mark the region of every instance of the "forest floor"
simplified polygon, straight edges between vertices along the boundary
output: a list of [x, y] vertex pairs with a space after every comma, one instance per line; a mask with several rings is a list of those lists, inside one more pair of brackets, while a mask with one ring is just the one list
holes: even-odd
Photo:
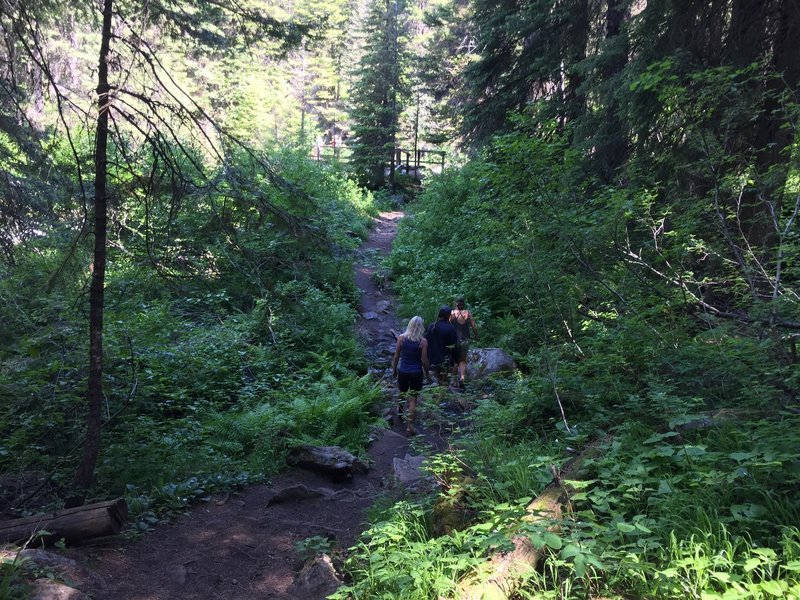
[[[264, 485], [253, 486], [234, 494], [212, 497], [172, 523], [161, 526], [131, 543], [121, 539], [69, 549], [66, 554], [92, 573], [77, 585], [95, 599], [133, 600], [202, 599], [267, 599], [324, 598], [324, 593], [314, 596], [291, 585], [303, 562], [295, 550], [295, 544], [316, 535], [333, 541], [339, 558], [367, 527], [367, 512], [377, 499], [390, 493], [394, 485], [393, 460], [415, 452], [395, 420], [393, 428], [376, 431], [375, 441], [367, 448], [371, 466], [367, 474], [354, 474], [351, 481], [335, 483], [324, 476], [297, 469], [284, 472]], [[392, 405], [392, 380], [386, 376], [394, 345], [394, 332], [402, 332], [395, 311], [395, 301], [380, 270], [380, 261], [389, 252], [401, 212], [381, 212], [368, 239], [359, 250], [355, 276], [361, 295], [358, 335], [367, 350], [372, 369], [384, 382], [386, 406]], [[269, 501], [280, 491], [299, 484], [323, 494], [319, 496], [303, 497], [270, 506]], [[437, 432], [422, 424], [412, 446], [443, 444]]]

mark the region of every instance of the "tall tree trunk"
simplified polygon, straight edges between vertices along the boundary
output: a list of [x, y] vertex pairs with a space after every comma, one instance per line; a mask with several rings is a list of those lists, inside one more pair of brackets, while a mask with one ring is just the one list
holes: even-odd
[[771, 215], [780, 213], [789, 164], [784, 153], [793, 141], [792, 128], [788, 126], [786, 115], [779, 96], [786, 91], [796, 89], [800, 75], [800, 69], [796, 44], [797, 36], [800, 31], [800, 11], [795, 0], [734, 0], [732, 4], [731, 19], [726, 51], [732, 64], [743, 68], [757, 62], [762, 62], [771, 67], [778, 76], [757, 83], [758, 87], [754, 92], [760, 94], [763, 99], [760, 109], [751, 121], [752, 127], [736, 140], [734, 150], [744, 153], [753, 152], [753, 164], [757, 178], [755, 187], [746, 190], [739, 202], [741, 207], [739, 216], [741, 228], [749, 244], [755, 248], [763, 248], [767, 255], [776, 233]]
[[[392, 57], [390, 90], [391, 98], [391, 116], [389, 142], [391, 146], [392, 158], [395, 154], [397, 145], [397, 131], [399, 119], [398, 111], [397, 98], [399, 82], [399, 68], [398, 45], [399, 41], [398, 20], [398, 11], [397, 0], [393, 0], [391, 7], [389, 2], [387, 2], [387, 11], [389, 15], [388, 33], [390, 37], [391, 49], [391, 57]], [[393, 157], [390, 163], [390, 185], [393, 193], [396, 191], [396, 166]]]
[[800, 82], [800, 62], [797, 43], [800, 38], [800, 4], [795, 0], [781, 0], [778, 9], [778, 24], [774, 48], [774, 64], [777, 70], [782, 76], [789, 89], [795, 89]]
[[629, 155], [629, 141], [619, 114], [620, 106], [616, 95], [620, 84], [618, 80], [628, 61], [628, 49], [627, 34], [622, 27], [629, 14], [626, 0], [608, 0], [605, 16], [605, 37], [607, 41], [607, 54], [606, 61], [602, 69], [604, 101], [605, 102], [603, 122], [600, 129], [598, 155], [602, 168], [601, 176], [608, 182], [615, 180], [618, 169], [626, 163]]
[[100, 449], [100, 441], [103, 394], [102, 382], [103, 368], [103, 337], [104, 285], [106, 264], [107, 220], [107, 155], [109, 131], [110, 87], [108, 80], [108, 63], [110, 46], [113, 0], [104, 0], [102, 33], [98, 77], [98, 112], [95, 155], [94, 241], [94, 252], [90, 290], [89, 345], [89, 370], [87, 396], [88, 403], [86, 436], [81, 459], [73, 479], [73, 489], [69, 504], [73, 505], [82, 504], [93, 481], [95, 468]]
[[305, 127], [307, 103], [307, 81], [308, 77], [307, 72], [307, 53], [305, 49], [302, 50], [302, 65], [301, 92], [300, 111], [301, 109], [300, 132], [301, 145], [305, 146], [306, 140], [306, 134]]
[[586, 109], [585, 97], [579, 91], [583, 81], [578, 65], [586, 59], [586, 52], [590, 28], [589, 0], [577, 0], [573, 5], [568, 23], [565, 44], [564, 109], [562, 123], [571, 121], [583, 115]]

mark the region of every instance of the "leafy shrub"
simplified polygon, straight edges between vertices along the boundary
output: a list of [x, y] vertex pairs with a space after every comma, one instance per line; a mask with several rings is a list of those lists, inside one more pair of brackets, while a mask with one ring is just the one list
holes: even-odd
[[[355, 376], [365, 371], [364, 356], [352, 335], [357, 294], [352, 274], [352, 256], [375, 210], [370, 195], [362, 192], [338, 170], [326, 168], [288, 150], [275, 157], [274, 165], [286, 179], [298, 182], [300, 196], [246, 174], [253, 173], [252, 155], [234, 153], [214, 188], [194, 186], [181, 199], [192, 204], [192, 210], [179, 210], [171, 190], [158, 191], [146, 208], [133, 193], [113, 208], [123, 226], [111, 232], [105, 312], [105, 393], [103, 441], [94, 492], [99, 496], [125, 493], [143, 516], [141, 523], [170, 514], [212, 490], [256, 480], [281, 468], [287, 444], [292, 440], [341, 443], [358, 452], [375, 420], [368, 412], [377, 393], [370, 383]], [[0, 424], [0, 471], [55, 470], [55, 481], [66, 484], [77, 457], [74, 442], [84, 429], [86, 359], [84, 279], [89, 245], [73, 246], [69, 230], [54, 225], [54, 231], [19, 250], [17, 269], [4, 268], [0, 286], [0, 315], [19, 341], [0, 340]], [[52, 288], [42, 292], [42, 282], [55, 272]], [[247, 180], [232, 198], [227, 186]], [[267, 205], [286, 211], [281, 219]]]
[[329, 538], [321, 536], [312, 536], [296, 542], [295, 541], [294, 548], [295, 551], [303, 560], [307, 560], [323, 554], [330, 554], [333, 547], [333, 543]]
[[357, 546], [354, 553], [348, 560], [345, 567], [355, 581], [352, 585], [342, 587], [331, 597], [335, 599], [385, 597], [409, 599], [424, 599], [446, 595], [454, 589], [458, 576], [474, 564], [472, 552], [467, 535], [456, 533], [452, 536], [430, 537], [425, 509], [408, 502], [399, 502], [364, 534], [365, 540]]

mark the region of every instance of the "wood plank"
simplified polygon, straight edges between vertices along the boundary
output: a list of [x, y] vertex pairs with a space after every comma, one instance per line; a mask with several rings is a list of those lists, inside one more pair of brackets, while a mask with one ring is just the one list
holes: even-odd
[[0, 542], [23, 543], [41, 531], [46, 531], [50, 534], [39, 539], [49, 545], [63, 538], [67, 544], [91, 538], [118, 534], [128, 515], [128, 508], [124, 498], [102, 502], [4, 522], [0, 522]]

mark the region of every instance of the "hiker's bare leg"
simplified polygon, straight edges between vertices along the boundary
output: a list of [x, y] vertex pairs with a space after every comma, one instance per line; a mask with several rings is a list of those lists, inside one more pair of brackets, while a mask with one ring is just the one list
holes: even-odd
[[409, 395], [406, 403], [407, 425], [407, 432], [414, 432], [414, 422], [416, 410], [417, 399], [417, 395]]

